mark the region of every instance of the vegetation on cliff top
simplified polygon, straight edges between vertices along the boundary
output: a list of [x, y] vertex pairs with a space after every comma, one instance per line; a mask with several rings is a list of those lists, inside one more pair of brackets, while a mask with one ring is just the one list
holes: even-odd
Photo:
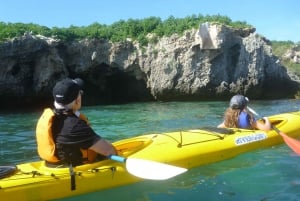
[[238, 21], [234, 22], [229, 17], [218, 15], [206, 16], [200, 15], [194, 15], [183, 18], [176, 18], [171, 16], [165, 20], [162, 20], [158, 17], [152, 17], [141, 19], [135, 19], [121, 20], [110, 25], [104, 25], [96, 22], [88, 26], [79, 27], [77, 26], [71, 26], [67, 28], [60, 28], [56, 27], [50, 28], [38, 25], [37, 24], [9, 23], [0, 22], [0, 42], [16, 37], [22, 36], [26, 32], [30, 32], [33, 34], [38, 34], [49, 37], [54, 37], [66, 41], [78, 40], [86, 38], [91, 38], [106, 39], [114, 42], [126, 40], [128, 38], [139, 41], [141, 45], [146, 45], [148, 42], [147, 34], [151, 33], [158, 37], [169, 36], [175, 33], [181, 34], [186, 30], [193, 28], [198, 28], [201, 23], [208, 22], [220, 23], [238, 29], [249, 28], [253, 27], [245, 22]]

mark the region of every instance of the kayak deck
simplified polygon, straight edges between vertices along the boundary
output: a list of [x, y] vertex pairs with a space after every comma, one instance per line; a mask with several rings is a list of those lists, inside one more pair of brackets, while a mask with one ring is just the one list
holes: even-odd
[[[118, 141], [113, 143], [121, 156], [155, 161], [190, 169], [195, 167], [231, 158], [245, 152], [278, 144], [283, 143], [283, 138], [273, 130], [267, 132], [258, 130], [235, 129], [203, 128], [198, 129], [143, 135]], [[97, 162], [74, 167], [76, 190], [71, 190], [70, 172], [68, 167], [47, 167], [44, 161], [31, 162], [17, 165], [17, 170], [7, 177], [0, 179], [0, 197], [15, 200], [45, 200], [62, 198], [115, 187], [136, 182], [142, 180], [127, 172], [125, 164], [107, 159], [102, 161]], [[271, 123], [291, 137], [300, 137], [300, 112], [280, 114], [269, 117]], [[51, 191], [54, 187], [56, 192]]]

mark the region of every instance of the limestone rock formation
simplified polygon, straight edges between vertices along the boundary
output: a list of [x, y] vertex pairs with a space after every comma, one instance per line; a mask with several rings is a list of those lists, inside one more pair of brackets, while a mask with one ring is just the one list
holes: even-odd
[[86, 81], [85, 103], [93, 104], [122, 103], [136, 101], [162, 100], [166, 101], [177, 100], [209, 100], [226, 99], [233, 94], [238, 93], [248, 95], [251, 99], [262, 98], [282, 98], [293, 97], [299, 88], [299, 79], [294, 75], [292, 80], [285, 68], [278, 63], [276, 57], [272, 55], [272, 51], [266, 40], [255, 33], [255, 30], [235, 30], [222, 25], [203, 23], [199, 28], [187, 31], [182, 35], [175, 34], [170, 37], [163, 37], [155, 44], [149, 43], [147, 47], [141, 47], [137, 42], [128, 40], [123, 42], [115, 43], [99, 39], [65, 42], [46, 37], [27, 34], [20, 38], [16, 38], [0, 45], [0, 106], [5, 107], [25, 106], [29, 104], [52, 105], [52, 89], [56, 81], [65, 77], [80, 77]]
[[300, 64], [300, 46], [297, 46], [293, 48], [288, 50], [287, 51], [283, 56], [283, 59], [287, 59], [296, 64]]

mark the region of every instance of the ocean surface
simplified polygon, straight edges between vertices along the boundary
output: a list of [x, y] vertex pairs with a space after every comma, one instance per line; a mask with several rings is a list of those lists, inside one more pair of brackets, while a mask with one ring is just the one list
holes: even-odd
[[[240, 155], [231, 159], [195, 168], [174, 178], [164, 181], [147, 181], [116, 188], [63, 199], [65, 201], [85, 200], [114, 201], [199, 201], [300, 201], [300, 157], [294, 154], [287, 145], [283, 144], [265, 149], [260, 149]], [[229, 102], [213, 101], [211, 102], [162, 102], [140, 103], [120, 105], [96, 106], [83, 107], [81, 111], [87, 115], [95, 131], [105, 138], [112, 142], [118, 140], [148, 133], [199, 128], [207, 126], [217, 126], [222, 120], [224, 111]], [[0, 112], [0, 165], [15, 164], [38, 160], [35, 137], [35, 125], [43, 110], [26, 110], [22, 111]], [[250, 101], [250, 107], [263, 116], [300, 110], [300, 100], [274, 100], [270, 101]]]

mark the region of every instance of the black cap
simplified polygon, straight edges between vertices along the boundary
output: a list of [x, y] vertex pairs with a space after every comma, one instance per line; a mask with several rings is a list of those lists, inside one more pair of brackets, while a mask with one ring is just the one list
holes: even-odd
[[66, 105], [70, 103], [76, 99], [78, 97], [79, 91], [83, 89], [83, 87], [84, 83], [82, 79], [78, 78], [77, 78], [73, 80], [69, 78], [66, 78], [62, 80], [58, 82], [57, 82], [53, 89], [53, 95], [56, 102], [61, 104]]
[[242, 95], [236, 95], [231, 98], [229, 106], [233, 109], [244, 109], [247, 105], [249, 101], [250, 100], [246, 97]]

